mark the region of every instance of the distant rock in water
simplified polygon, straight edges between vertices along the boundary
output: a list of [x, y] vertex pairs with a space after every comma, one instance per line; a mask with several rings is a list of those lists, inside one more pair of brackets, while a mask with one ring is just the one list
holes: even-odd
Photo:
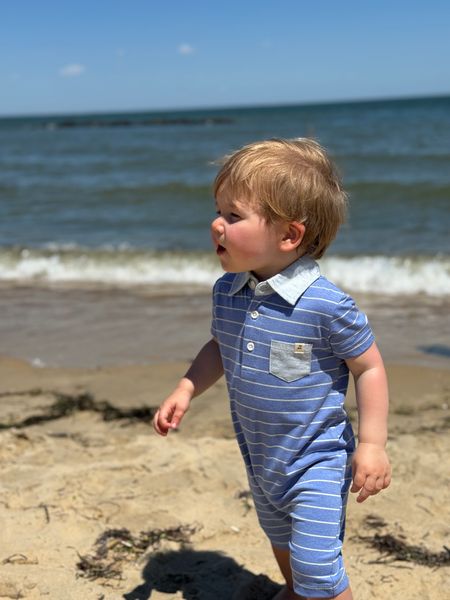
[[95, 128], [126, 127], [159, 126], [187, 125], [206, 125], [229, 124], [233, 123], [233, 119], [226, 117], [166, 117], [148, 119], [69, 119], [45, 121], [38, 122], [38, 126], [50, 129], [75, 128]]

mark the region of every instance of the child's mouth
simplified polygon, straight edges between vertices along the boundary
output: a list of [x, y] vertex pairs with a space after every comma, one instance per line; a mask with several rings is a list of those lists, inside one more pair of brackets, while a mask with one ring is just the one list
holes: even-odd
[[219, 256], [223, 254], [226, 250], [223, 246], [219, 244], [217, 247], [216, 252]]

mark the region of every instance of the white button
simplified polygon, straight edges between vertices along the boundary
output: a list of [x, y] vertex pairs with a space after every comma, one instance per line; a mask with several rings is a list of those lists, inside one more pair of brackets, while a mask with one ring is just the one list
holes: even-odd
[[256, 284], [254, 280], [252, 279], [250, 279], [248, 284], [250, 288], [250, 289], [254, 290], [256, 286]]
[[263, 295], [269, 292], [270, 290], [270, 286], [267, 282], [263, 282], [261, 283], [260, 283], [256, 291], [256, 295]]
[[256, 345], [252, 342], [248, 342], [247, 345], [247, 350], [251, 352], [252, 351], [254, 350], [255, 346]]
[[253, 310], [251, 313], [252, 320], [253, 319], [257, 319], [259, 315], [259, 312], [257, 310]]

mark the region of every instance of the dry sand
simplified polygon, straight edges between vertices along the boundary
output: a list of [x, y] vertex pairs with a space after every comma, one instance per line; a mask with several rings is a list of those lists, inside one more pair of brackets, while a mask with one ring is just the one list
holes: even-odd
[[[55, 600], [166, 599], [228, 600], [270, 598], [281, 581], [267, 542], [256, 521], [241, 460], [231, 430], [224, 384], [220, 383], [194, 403], [180, 432], [162, 440], [148, 427], [148, 417], [104, 421], [105, 401], [122, 410], [158, 404], [187, 366], [179, 363], [146, 366], [112, 367], [89, 370], [34, 368], [26, 363], [4, 357], [0, 359], [0, 458], [2, 471], [0, 494], [0, 598], [50, 598]], [[432, 563], [434, 553], [444, 553], [448, 540], [450, 494], [448, 484], [450, 371], [389, 365], [392, 403], [389, 449], [394, 469], [393, 483], [387, 491], [361, 505], [350, 499], [345, 556], [356, 600], [382, 599], [443, 600], [448, 597], [450, 567], [419, 565], [412, 560], [421, 556], [420, 552], [409, 554], [409, 560], [399, 561], [368, 545], [377, 534], [383, 548], [399, 542], [422, 547], [424, 560]], [[74, 398], [82, 409], [48, 421], [58, 397], [60, 408], [69, 409]], [[347, 404], [354, 413], [352, 394]], [[97, 405], [84, 396], [89, 392]]]

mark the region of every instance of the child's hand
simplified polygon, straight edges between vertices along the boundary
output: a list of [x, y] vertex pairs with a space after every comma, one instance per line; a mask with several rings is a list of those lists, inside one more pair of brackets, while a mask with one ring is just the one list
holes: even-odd
[[169, 430], [177, 428], [189, 407], [191, 398], [191, 394], [185, 390], [177, 388], [161, 405], [154, 416], [153, 421], [153, 425], [156, 432], [163, 436], [167, 436]]
[[378, 494], [383, 489], [387, 488], [391, 480], [391, 469], [387, 455], [383, 446], [377, 444], [361, 442], [358, 446], [354, 454], [352, 463], [353, 481], [350, 491], [354, 493], [360, 492], [357, 498], [358, 503], [364, 502], [369, 496]]

